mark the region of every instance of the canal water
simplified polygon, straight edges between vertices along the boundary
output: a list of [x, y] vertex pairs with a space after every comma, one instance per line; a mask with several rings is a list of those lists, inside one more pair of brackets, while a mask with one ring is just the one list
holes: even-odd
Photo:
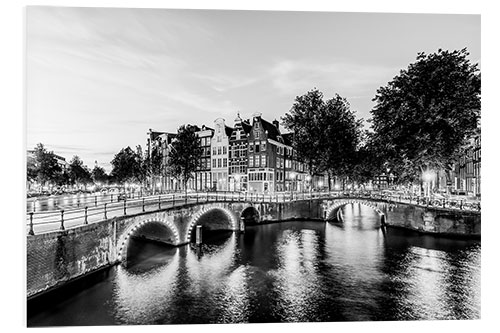
[[227, 233], [203, 236], [205, 244], [199, 249], [194, 245], [172, 248], [150, 243], [133, 242], [130, 249], [131, 259], [129, 267], [115, 266], [82, 288], [64, 292], [64, 297], [49, 297], [37, 310], [28, 302], [28, 326], [143, 324], [311, 322], [456, 319], [480, 319], [480, 241], [448, 239], [420, 235], [403, 230], [389, 229], [385, 231], [380, 228], [378, 215], [370, 208], [354, 203], [343, 208], [344, 223], [304, 222], [287, 222], [248, 227], [244, 234]]

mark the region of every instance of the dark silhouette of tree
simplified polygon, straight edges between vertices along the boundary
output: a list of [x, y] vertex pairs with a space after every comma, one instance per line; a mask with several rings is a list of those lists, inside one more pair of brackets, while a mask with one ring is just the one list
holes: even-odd
[[94, 183], [106, 183], [108, 179], [108, 176], [103, 168], [97, 165], [95, 165], [91, 172], [91, 177]]
[[89, 169], [83, 163], [79, 156], [75, 155], [70, 162], [68, 168], [70, 182], [73, 184], [82, 185], [86, 186], [87, 184], [92, 182], [91, 173]]
[[195, 172], [199, 166], [201, 155], [201, 149], [198, 142], [198, 137], [195, 132], [193, 127], [189, 125], [183, 125], [178, 130], [176, 138], [173, 140], [168, 153], [168, 168], [171, 175], [178, 180], [183, 182], [186, 193], [187, 193], [187, 184], [190, 179], [194, 177]]
[[375, 144], [390, 168], [396, 172], [400, 180], [417, 181], [425, 170], [443, 170], [449, 168], [458, 157], [467, 139], [477, 128], [480, 110], [481, 79], [477, 64], [471, 65], [467, 58], [469, 54], [466, 49], [451, 52], [439, 49], [437, 53], [429, 54], [419, 53], [416, 60], [384, 87], [379, 88], [374, 100], [376, 104], [372, 111], [372, 126], [374, 133]]
[[356, 119], [355, 112], [350, 110], [350, 106], [347, 100], [337, 94], [329, 100], [323, 101], [323, 93], [315, 88], [304, 95], [296, 97], [295, 102], [289, 112], [282, 119], [285, 127], [294, 133], [293, 146], [297, 154], [297, 158], [306, 164], [311, 175], [324, 172], [328, 172], [330, 188], [330, 179], [334, 176], [345, 179], [352, 176], [356, 150], [360, 141], [362, 119]]
[[333, 176], [341, 177], [344, 189], [348, 177], [353, 179], [356, 164], [361, 161], [357, 160], [357, 151], [361, 137], [362, 119], [356, 119], [355, 112], [350, 109], [350, 105], [346, 99], [337, 94], [331, 99], [326, 101], [320, 111], [320, 118], [319, 129], [322, 136], [320, 143], [319, 152], [322, 158], [322, 169], [328, 172], [329, 179]]
[[122, 184], [128, 182], [142, 181], [144, 172], [143, 171], [141, 162], [142, 158], [138, 153], [133, 151], [130, 147], [127, 147], [122, 149], [116, 154], [111, 162], [113, 168], [111, 172], [111, 176], [115, 182]]
[[59, 176], [62, 171], [62, 169], [57, 160], [53, 152], [48, 152], [42, 143], [38, 143], [34, 150], [34, 159], [30, 166], [30, 173], [32, 176], [36, 174], [36, 180], [42, 184], [52, 183], [56, 183]]
[[151, 146], [151, 151], [149, 155], [145, 154], [143, 161], [143, 170], [145, 171], [146, 179], [149, 179], [152, 187], [155, 186], [154, 182], [154, 178], [161, 176], [162, 168], [162, 161], [163, 157], [161, 147], [161, 140], [159, 137]]
[[285, 127], [294, 133], [293, 146], [296, 153], [297, 159], [305, 164], [308, 172], [312, 175], [323, 171], [324, 165], [320, 151], [324, 139], [322, 131], [323, 123], [321, 117], [321, 111], [324, 107], [323, 94], [315, 88], [304, 95], [296, 97], [293, 105], [289, 112], [285, 114], [282, 120]]

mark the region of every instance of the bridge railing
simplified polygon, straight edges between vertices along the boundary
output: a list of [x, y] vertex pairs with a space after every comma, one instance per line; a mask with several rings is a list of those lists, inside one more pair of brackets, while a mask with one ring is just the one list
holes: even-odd
[[26, 219], [27, 233], [31, 235], [62, 230], [121, 216], [157, 211], [162, 209], [194, 203], [215, 202], [255, 202], [279, 203], [326, 198], [361, 198], [379, 200], [391, 203], [405, 203], [419, 206], [452, 209], [467, 211], [480, 211], [480, 203], [466, 200], [439, 199], [415, 196], [376, 192], [343, 192], [339, 191], [305, 192], [285, 192], [268, 194], [264, 193], [234, 192], [228, 191], [224, 192], [200, 192], [174, 193], [136, 198], [102, 203], [67, 209], [33, 212], [28, 213]]

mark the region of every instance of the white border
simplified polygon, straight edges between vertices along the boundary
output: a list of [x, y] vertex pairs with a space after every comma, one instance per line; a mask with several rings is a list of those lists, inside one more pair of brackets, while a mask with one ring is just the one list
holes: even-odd
[[[439, 13], [482, 14], [482, 53], [483, 103], [482, 107], [483, 147], [483, 212], [484, 218], [482, 248], [482, 319], [478, 321], [418, 322], [376, 323], [370, 322], [350, 323], [288, 324], [256, 325], [211, 325], [202, 327], [198, 325], [176, 326], [149, 326], [140, 328], [154, 331], [161, 331], [174, 329], [183, 331], [206, 330], [219, 332], [241, 330], [249, 332], [256, 329], [289, 330], [303, 330], [309, 328], [321, 331], [336, 329], [349, 331], [412, 332], [451, 330], [458, 332], [477, 330], [489, 332], [500, 326], [495, 320], [498, 315], [498, 256], [500, 252], [495, 242], [500, 235], [498, 228], [500, 217], [492, 212], [499, 187], [495, 169], [498, 152], [496, 130], [499, 109], [496, 99], [498, 92], [495, 82], [499, 76], [497, 47], [499, 14], [494, 1], [481, 0], [471, 1], [445, 1], [441, 0], [395, 1], [384, 0], [370, 1], [296, 1], [281, 2], [269, 0], [237, 1], [212, 1], [126, 0], [48, 0], [44, 1], [4, 0], [1, 5], [0, 15], [2, 52], [1, 70], [2, 76], [1, 142], [3, 147], [1, 163], [2, 186], [0, 192], [1, 209], [4, 214], [1, 222], [4, 227], [2, 246], [2, 282], [4, 293], [2, 300], [2, 326], [18, 330], [25, 327], [25, 271], [25, 247], [24, 212], [25, 128], [23, 106], [23, 89], [24, 29], [23, 6], [30, 5], [105, 7], [180, 8], [323, 11]], [[114, 327], [92, 328], [104, 331], [134, 331], [137, 327], [118, 326]], [[69, 330], [84, 331], [90, 328], [78, 327]]]

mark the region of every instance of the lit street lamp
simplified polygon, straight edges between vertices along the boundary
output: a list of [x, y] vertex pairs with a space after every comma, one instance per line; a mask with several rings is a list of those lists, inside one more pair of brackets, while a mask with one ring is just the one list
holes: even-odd
[[294, 172], [292, 172], [290, 173], [291, 183], [292, 181], [291, 185], [291, 189], [292, 199], [293, 201], [293, 196], [294, 186], [295, 180], [297, 176], [298, 175]]
[[430, 191], [431, 183], [434, 178], [434, 174], [432, 171], [428, 170], [425, 170], [422, 175], [422, 179], [426, 185], [426, 189], [427, 193], [423, 193], [426, 194], [428, 196], [430, 196]]

